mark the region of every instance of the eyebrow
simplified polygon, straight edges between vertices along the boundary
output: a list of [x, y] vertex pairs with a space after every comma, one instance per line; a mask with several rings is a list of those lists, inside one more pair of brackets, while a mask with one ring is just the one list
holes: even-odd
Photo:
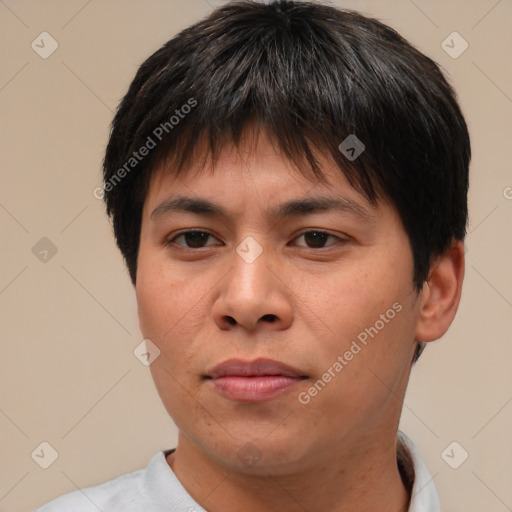
[[[339, 211], [353, 215], [367, 221], [374, 221], [376, 217], [368, 210], [358, 203], [348, 198], [340, 197], [335, 198], [322, 196], [291, 200], [281, 204], [274, 208], [268, 210], [268, 215], [275, 218], [282, 219], [289, 217], [324, 212]], [[186, 196], [178, 196], [164, 201], [152, 211], [150, 218], [155, 220], [166, 215], [178, 212], [190, 213], [212, 217], [219, 217], [227, 220], [232, 214], [226, 209], [220, 205], [212, 202], [206, 199]]]

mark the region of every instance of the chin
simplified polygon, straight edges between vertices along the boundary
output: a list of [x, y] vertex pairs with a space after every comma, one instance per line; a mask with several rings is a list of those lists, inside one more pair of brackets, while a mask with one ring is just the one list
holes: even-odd
[[228, 470], [238, 473], [265, 476], [274, 475], [284, 475], [296, 470], [307, 457], [307, 450], [304, 440], [297, 442], [298, 437], [291, 435], [285, 437], [269, 436], [260, 438], [248, 435], [235, 438], [231, 437], [218, 442], [213, 446], [205, 446], [204, 443], [199, 444], [200, 449], [217, 463], [223, 466]]

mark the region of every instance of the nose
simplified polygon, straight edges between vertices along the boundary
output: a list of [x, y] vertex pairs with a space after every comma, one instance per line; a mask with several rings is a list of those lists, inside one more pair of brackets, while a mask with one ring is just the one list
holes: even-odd
[[272, 255], [271, 249], [265, 248], [254, 260], [243, 257], [243, 253], [234, 251], [231, 257], [231, 269], [220, 283], [221, 287], [212, 309], [214, 321], [221, 330], [228, 330], [242, 328], [248, 331], [253, 331], [257, 329], [272, 330], [283, 330], [289, 327], [293, 321], [292, 293], [286, 284], [286, 278], [278, 269], [278, 265]]

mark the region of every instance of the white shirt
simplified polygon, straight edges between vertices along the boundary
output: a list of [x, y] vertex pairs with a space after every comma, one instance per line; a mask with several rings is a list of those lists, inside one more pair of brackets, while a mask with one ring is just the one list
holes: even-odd
[[[159, 451], [151, 460], [146, 468], [123, 475], [117, 478], [95, 486], [88, 487], [65, 494], [39, 508], [34, 512], [199, 512], [207, 512], [189, 495], [167, 463], [165, 452]], [[440, 512], [440, 503], [434, 482], [416, 446], [407, 436], [399, 431], [398, 436], [399, 451], [398, 457], [409, 477], [413, 482], [409, 512]]]

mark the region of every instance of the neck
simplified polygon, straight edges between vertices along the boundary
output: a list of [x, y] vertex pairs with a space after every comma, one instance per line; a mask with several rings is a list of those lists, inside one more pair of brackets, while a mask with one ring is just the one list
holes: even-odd
[[410, 498], [399, 472], [396, 455], [396, 430], [383, 439], [382, 434], [348, 442], [343, 439], [343, 444], [351, 449], [337, 449], [333, 447], [313, 464], [298, 471], [284, 473], [273, 468], [265, 468], [265, 474], [252, 474], [221, 465], [209, 457], [187, 438], [180, 434], [176, 451], [168, 456], [168, 462], [179, 480], [193, 498], [209, 512], [217, 512], [237, 509], [243, 503], [245, 512], [260, 512], [264, 510], [282, 510], [286, 512], [318, 512], [328, 510], [335, 512], [363, 512], [377, 510], [381, 512], [407, 512]]

